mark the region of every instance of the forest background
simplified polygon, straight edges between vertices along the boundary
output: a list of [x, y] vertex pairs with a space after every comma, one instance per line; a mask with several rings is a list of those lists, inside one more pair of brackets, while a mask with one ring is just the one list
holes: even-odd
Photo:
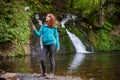
[[[0, 55], [11, 56], [15, 56], [22, 55], [29, 52], [29, 47], [31, 35], [31, 31], [29, 29], [30, 22], [29, 24], [30, 17], [37, 13], [44, 16], [48, 13], [54, 13], [59, 22], [60, 21], [61, 21], [63, 17], [60, 17], [64, 14], [73, 14], [77, 16], [76, 23], [78, 23], [79, 24], [75, 26], [77, 27], [73, 27], [70, 20], [66, 25], [68, 26], [66, 28], [68, 29], [79, 37], [85, 44], [88, 50], [90, 50], [90, 44], [94, 45], [95, 51], [113, 51], [120, 50], [120, 4], [120, 0], [58, 0], [9, 0], [0, 0], [0, 48]], [[58, 28], [59, 30], [60, 38], [61, 50], [59, 51], [69, 51], [73, 53], [74, 49], [70, 40], [64, 28], [63, 30], [60, 24]], [[28, 6], [30, 9], [27, 11], [23, 10]], [[65, 45], [66, 41], [68, 44]]]

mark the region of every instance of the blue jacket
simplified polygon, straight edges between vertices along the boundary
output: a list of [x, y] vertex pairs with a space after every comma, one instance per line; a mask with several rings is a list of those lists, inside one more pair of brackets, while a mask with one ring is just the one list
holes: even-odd
[[56, 50], [59, 50], [60, 48], [59, 39], [59, 35], [57, 30], [57, 26], [53, 28], [50, 27], [46, 24], [44, 24], [44, 26], [43, 24], [38, 32], [36, 29], [33, 30], [34, 34], [38, 37], [42, 37], [42, 44], [45, 45], [56, 44]]

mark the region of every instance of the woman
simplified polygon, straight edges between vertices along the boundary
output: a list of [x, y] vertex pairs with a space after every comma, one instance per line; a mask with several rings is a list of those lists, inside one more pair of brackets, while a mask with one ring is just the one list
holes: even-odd
[[[47, 14], [45, 23], [42, 25], [39, 31], [38, 32], [33, 24], [31, 27], [31, 28], [36, 36], [41, 37], [42, 37], [42, 39], [43, 49], [41, 50], [40, 57], [41, 67], [42, 71], [41, 76], [46, 76], [46, 78], [54, 78], [54, 71], [55, 67], [54, 54], [55, 50], [58, 51], [59, 51], [60, 47], [59, 42], [59, 37], [57, 29], [57, 22], [55, 16], [52, 14]], [[46, 57], [49, 53], [50, 65], [51, 65], [50, 68], [50, 74], [47, 74], [46, 71]]]

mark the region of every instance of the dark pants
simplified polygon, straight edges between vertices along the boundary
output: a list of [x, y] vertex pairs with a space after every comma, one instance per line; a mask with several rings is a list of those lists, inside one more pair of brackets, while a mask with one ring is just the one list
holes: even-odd
[[54, 55], [56, 45], [54, 44], [50, 44], [52, 45], [43, 45], [43, 49], [41, 51], [40, 56], [41, 68], [43, 73], [46, 73], [46, 59], [47, 55], [49, 55], [50, 65], [50, 72], [53, 73], [54, 73], [55, 66]]

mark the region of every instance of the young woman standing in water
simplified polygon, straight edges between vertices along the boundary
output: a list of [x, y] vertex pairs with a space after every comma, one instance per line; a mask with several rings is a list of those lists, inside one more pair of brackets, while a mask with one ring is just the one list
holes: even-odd
[[[39, 31], [37, 31], [34, 25], [31, 25], [31, 28], [36, 36], [38, 37], [42, 37], [42, 39], [43, 49], [41, 50], [40, 57], [41, 68], [42, 72], [41, 71], [41, 76], [45, 76], [47, 78], [54, 78], [55, 63], [54, 57], [55, 53], [55, 51], [59, 51], [60, 47], [59, 40], [59, 35], [57, 29], [57, 22], [55, 16], [52, 14], [47, 14], [45, 23], [41, 26]], [[50, 67], [50, 74], [47, 74], [46, 69], [46, 57], [49, 53]]]

